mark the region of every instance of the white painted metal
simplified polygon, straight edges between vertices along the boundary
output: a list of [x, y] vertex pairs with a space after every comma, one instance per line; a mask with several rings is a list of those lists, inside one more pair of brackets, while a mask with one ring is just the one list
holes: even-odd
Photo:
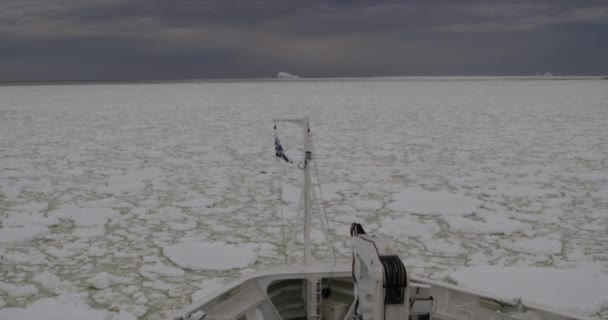
[[[354, 296], [359, 302], [358, 313], [363, 320], [381, 319], [392, 320], [408, 319], [409, 315], [409, 289], [405, 294], [404, 304], [384, 304], [386, 291], [385, 282], [385, 271], [379, 256], [397, 255], [393, 251], [390, 245], [386, 240], [369, 236], [366, 234], [351, 237], [352, 251], [354, 256], [353, 269], [353, 275], [356, 279], [355, 292]], [[406, 278], [409, 283], [409, 277]]]

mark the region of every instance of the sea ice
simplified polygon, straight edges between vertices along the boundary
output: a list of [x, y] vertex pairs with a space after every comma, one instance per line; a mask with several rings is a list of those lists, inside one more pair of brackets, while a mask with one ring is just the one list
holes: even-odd
[[30, 250], [26, 253], [18, 252], [12, 252], [0, 253], [1, 260], [5, 261], [2, 263], [10, 262], [16, 264], [20, 264], [24, 265], [31, 264], [40, 264], [49, 263], [45, 259], [45, 255], [35, 250]]
[[[170, 309], [181, 308], [203, 279], [223, 277], [227, 281], [252, 270], [284, 262], [283, 234], [288, 235], [300, 194], [302, 171], [296, 168], [302, 154], [300, 129], [292, 125], [279, 127], [282, 141], [294, 163], [286, 164], [274, 156], [271, 118], [310, 114], [314, 148], [331, 232], [340, 262], [351, 261], [348, 224], [360, 221], [370, 233], [392, 236], [390, 240], [419, 276], [439, 277], [443, 269], [472, 265], [550, 265], [580, 269], [589, 261], [607, 262], [608, 146], [608, 92], [603, 81], [436, 81], [364, 80], [353, 81], [277, 82], [125, 84], [38, 86], [0, 86], [0, 256], [0, 281], [7, 284], [36, 287], [42, 293], [12, 298], [0, 288], [0, 296], [11, 310], [49, 294], [82, 292], [86, 295], [77, 305], [90, 311], [84, 299], [104, 301], [105, 312], [100, 317], [110, 317], [125, 304], [129, 313], [154, 320], [170, 318]], [[261, 244], [256, 257], [240, 269], [199, 271], [184, 270], [167, 262], [162, 249], [178, 242], [202, 242], [221, 241], [240, 248], [246, 243]], [[86, 282], [103, 270], [131, 279], [130, 283], [96, 290]], [[109, 210], [100, 217], [87, 215], [89, 208]], [[59, 308], [56, 318], [64, 319], [72, 308]], [[329, 254], [324, 246], [313, 244], [313, 253]], [[278, 201], [281, 184], [286, 185], [282, 201]], [[82, 212], [56, 214], [71, 207]], [[527, 242], [535, 238], [547, 240], [543, 244]], [[48, 289], [60, 278], [59, 290]], [[598, 314], [608, 320], [608, 307]], [[557, 242], [563, 243], [561, 253], [557, 253]], [[44, 315], [52, 319], [54, 314], [46, 309]]]
[[220, 243], [196, 242], [182, 242], [163, 248], [163, 254], [174, 263], [184, 269], [199, 270], [227, 270], [244, 268], [254, 263], [257, 259], [257, 254], [249, 246], [239, 246]]
[[467, 252], [463, 247], [457, 244], [448, 242], [448, 241], [440, 239], [425, 239], [424, 245], [427, 250], [433, 253], [450, 254], [462, 254]]
[[441, 218], [449, 225], [449, 230], [453, 232], [473, 234], [512, 234], [512, 233], [529, 231], [530, 229], [529, 225], [519, 221], [502, 217], [486, 217], [485, 221], [473, 220], [465, 217], [450, 216]]
[[34, 276], [33, 280], [38, 283], [44, 288], [52, 291], [56, 290], [59, 286], [63, 284], [63, 283], [60, 279], [60, 278], [53, 274], [48, 271], [44, 271], [43, 273], [37, 274]]
[[297, 187], [289, 184], [286, 184], [282, 186], [281, 193], [281, 200], [289, 204], [297, 204], [298, 201], [300, 197], [301, 191], [301, 187]]
[[100, 227], [96, 226], [98, 227], [75, 228], [72, 233], [72, 235], [73, 235], [80, 238], [92, 238], [100, 236], [102, 236], [105, 232], [103, 227]]
[[117, 284], [126, 284], [132, 281], [127, 278], [111, 274], [104, 272], [102, 272], [86, 281], [94, 288], [100, 290], [105, 289]]
[[155, 265], [144, 265], [139, 269], [139, 273], [146, 278], [151, 279], [155, 279], [160, 276], [171, 277], [180, 277], [184, 275], [184, 270], [164, 265], [158, 261]]
[[608, 202], [608, 186], [605, 186], [598, 190], [599, 191], [594, 192], [591, 194], [593, 197], [605, 202]]
[[5, 227], [19, 227], [35, 225], [49, 227], [57, 224], [59, 219], [45, 217], [43, 211], [48, 208], [48, 203], [33, 202], [28, 204], [23, 204], [12, 206], [8, 212], [8, 216], [2, 220], [2, 225]]
[[382, 208], [383, 204], [381, 201], [375, 200], [356, 200], [351, 203], [355, 208], [356, 208], [361, 211], [373, 211], [378, 210]]
[[116, 210], [105, 208], [66, 208], [52, 211], [48, 215], [62, 219], [74, 221], [74, 222], [77, 227], [91, 227], [104, 225], [121, 214]]
[[39, 239], [43, 239], [51, 233], [47, 227], [37, 226], [23, 226], [25, 227], [5, 228], [0, 228], [0, 244], [16, 243], [23, 242], [27, 242]]
[[33, 285], [16, 285], [8, 283], [0, 282], [0, 289], [8, 294], [8, 296], [15, 297], [21, 297], [33, 295], [38, 294], [38, 289]]
[[475, 267], [463, 268], [451, 273], [448, 278], [465, 287], [497, 295], [508, 299], [515, 298], [522, 298], [524, 302], [534, 303], [585, 315], [591, 315], [608, 306], [608, 275], [598, 270], [581, 268], [567, 269], [524, 267], [476, 266]]
[[134, 315], [124, 310], [120, 310], [118, 314], [112, 316], [111, 320], [137, 320], [137, 317]]
[[197, 198], [190, 200], [186, 201], [176, 202], [174, 205], [177, 207], [194, 208], [205, 207], [210, 205], [214, 202], [206, 198]]
[[76, 301], [64, 298], [60, 296], [59, 298], [44, 298], [36, 301], [24, 308], [8, 308], [0, 309], [0, 319], [23, 320], [41, 319], [50, 320], [80, 320], [84, 319], [99, 320], [107, 320], [109, 316], [109, 312], [102, 310], [96, 310], [92, 309], [87, 305], [81, 301]]
[[169, 223], [169, 225], [172, 230], [179, 231], [186, 231], [195, 229], [197, 227], [197, 223], [193, 221], [189, 222], [183, 223]]
[[395, 218], [387, 217], [381, 219], [381, 224], [382, 226], [379, 231], [380, 233], [397, 237], [429, 237], [440, 230], [436, 223], [432, 221], [419, 222], [416, 217], [410, 216], [402, 216], [404, 217]]
[[404, 212], [421, 215], [466, 215], [473, 214], [481, 204], [481, 201], [469, 197], [461, 194], [457, 194], [444, 191], [438, 191], [434, 192], [411, 189], [406, 189], [393, 196], [393, 202], [388, 205], [388, 208], [397, 212]]
[[41, 213], [37, 213], [21, 212], [17, 211], [15, 212], [11, 212], [7, 218], [3, 219], [2, 223], [4, 227], [22, 227], [35, 225], [42, 226], [52, 226], [58, 224], [58, 219], [53, 217], [46, 217]]
[[353, 188], [353, 185], [349, 183], [328, 183], [321, 186], [323, 194], [323, 199], [326, 201], [331, 201], [338, 200], [342, 198], [344, 193], [349, 190]]
[[562, 249], [562, 244], [560, 241], [543, 238], [534, 238], [530, 239], [519, 239], [512, 241], [502, 241], [501, 244], [504, 247], [511, 250], [524, 253], [535, 254], [559, 254]]
[[224, 279], [218, 278], [213, 278], [211, 279], [207, 279], [202, 281], [200, 285], [200, 289], [196, 291], [191, 295], [191, 299], [193, 302], [198, 300], [202, 298], [208, 294], [219, 288], [223, 285], [224, 281]]
[[103, 194], [112, 194], [116, 195], [127, 194], [135, 193], [144, 189], [146, 185], [140, 181], [127, 181], [120, 179], [112, 181], [109, 185], [96, 188], [96, 191]]

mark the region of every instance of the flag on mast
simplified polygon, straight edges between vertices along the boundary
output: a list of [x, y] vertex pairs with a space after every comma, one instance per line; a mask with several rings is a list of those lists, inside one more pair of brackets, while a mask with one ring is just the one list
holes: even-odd
[[275, 135], [275, 156], [281, 158], [287, 162], [291, 162], [287, 157], [284, 152], [284, 150], [282, 146], [278, 137], [278, 136]]

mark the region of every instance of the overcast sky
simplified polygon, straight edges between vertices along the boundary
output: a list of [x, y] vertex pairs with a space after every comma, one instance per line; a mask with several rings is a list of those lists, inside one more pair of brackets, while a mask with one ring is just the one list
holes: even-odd
[[548, 72], [558, 75], [608, 75], [608, 0], [442, 1], [246, 0], [0, 0], [0, 81], [59, 80], [225, 78], [274, 77], [280, 70], [306, 77], [388, 76], [410, 75], [531, 75]]

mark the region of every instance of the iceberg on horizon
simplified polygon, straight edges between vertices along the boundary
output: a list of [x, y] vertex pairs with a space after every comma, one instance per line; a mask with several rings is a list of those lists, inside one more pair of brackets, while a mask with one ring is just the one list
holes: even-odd
[[300, 76], [290, 74], [286, 72], [281, 72], [283, 71], [279, 72], [278, 71], [277, 78], [284, 79], [298, 79], [299, 77]]

